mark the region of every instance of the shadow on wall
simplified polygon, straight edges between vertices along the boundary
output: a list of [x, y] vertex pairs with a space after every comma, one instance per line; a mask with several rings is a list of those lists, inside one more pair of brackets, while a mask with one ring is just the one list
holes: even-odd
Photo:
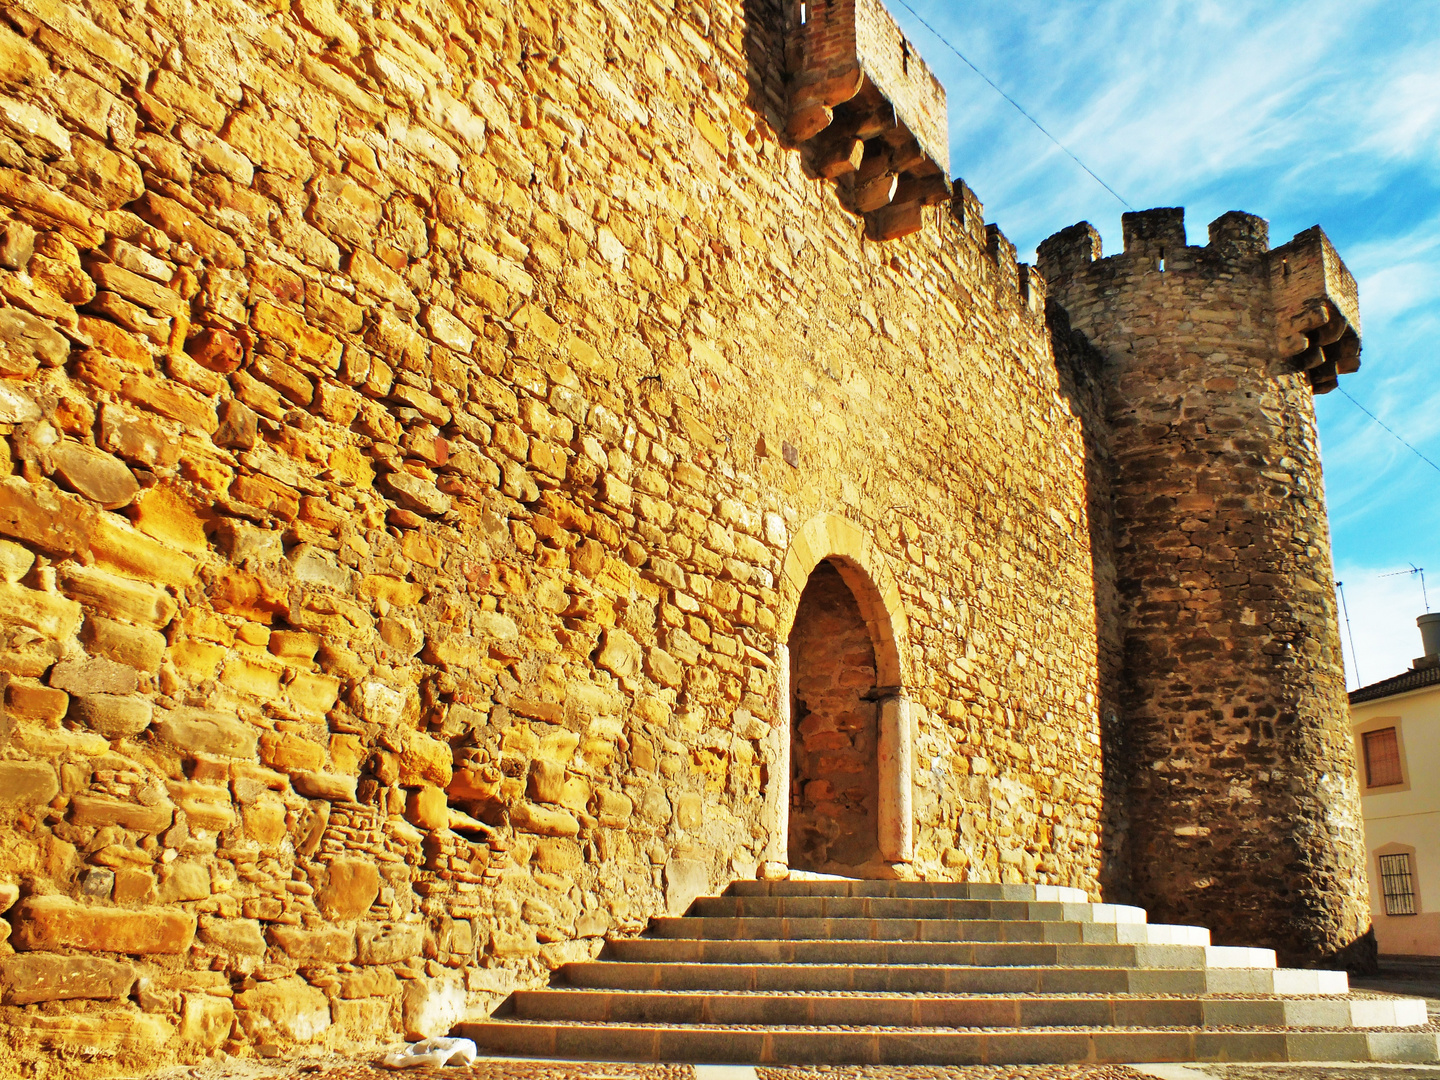
[[786, 91], [784, 78], [786, 22], [783, 0], [744, 0], [745, 48], [747, 87], [746, 102], [777, 134], [784, 129]]
[[1124, 729], [1119, 710], [1119, 687], [1124, 662], [1114, 550], [1113, 463], [1110, 453], [1110, 427], [1107, 416], [1102, 355], [1077, 331], [1072, 330], [1067, 313], [1055, 301], [1048, 301], [1046, 313], [1060, 388], [1081, 424], [1085, 453], [1084, 469], [1095, 610], [1099, 682], [1096, 691], [1102, 746], [1102, 787], [1104, 802], [1101, 811], [1102, 845], [1099, 878], [1105, 901], [1130, 902], [1133, 892], [1128, 851], [1129, 826], [1127, 795], [1130, 768]]

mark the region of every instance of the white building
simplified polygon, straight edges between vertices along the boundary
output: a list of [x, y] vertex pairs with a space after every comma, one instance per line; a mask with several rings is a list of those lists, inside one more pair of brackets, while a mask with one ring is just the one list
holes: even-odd
[[1407, 673], [1360, 688], [1349, 695], [1351, 723], [1361, 790], [1374, 927], [1381, 956], [1440, 955], [1440, 617], [1439, 613], [1419, 617], [1425, 653]]

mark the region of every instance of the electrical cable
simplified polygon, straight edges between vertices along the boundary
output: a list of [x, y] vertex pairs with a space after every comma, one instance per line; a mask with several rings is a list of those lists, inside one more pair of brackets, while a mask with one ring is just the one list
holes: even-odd
[[905, 0], [895, 0], [921, 23], [924, 27], [1032, 124], [1129, 211], [1135, 208], [1053, 135], [1032, 115], [937, 30]]
[[1382, 421], [1373, 413], [1352, 396], [1341, 386], [1336, 386], [1342, 394], [1383, 429], [1427, 464], [1440, 473], [1440, 466], [1433, 461]]

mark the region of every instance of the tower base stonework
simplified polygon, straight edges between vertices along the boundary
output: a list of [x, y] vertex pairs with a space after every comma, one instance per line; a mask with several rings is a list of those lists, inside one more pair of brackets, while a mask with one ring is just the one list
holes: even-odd
[[1362, 829], [1352, 761], [1312, 392], [1329, 389], [1338, 373], [1359, 366], [1354, 283], [1318, 228], [1272, 252], [1263, 219], [1231, 212], [1213, 223], [1208, 247], [1188, 247], [1180, 209], [1125, 214], [1125, 252], [1101, 259], [1098, 234], [1083, 223], [1041, 244], [1039, 265], [1073, 326], [1103, 353], [1115, 469], [1116, 547], [1124, 655], [1120, 698], [1129, 767], [1130, 854], [1135, 898], [1160, 919], [1209, 923], [1218, 942], [1270, 944], [1288, 961], [1373, 965]]

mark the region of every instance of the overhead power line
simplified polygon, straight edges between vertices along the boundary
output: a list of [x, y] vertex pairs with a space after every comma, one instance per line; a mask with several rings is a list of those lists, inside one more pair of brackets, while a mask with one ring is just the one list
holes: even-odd
[[1134, 209], [1122, 196], [1053, 135], [1029, 112], [968, 58], [905, 0], [896, 0], [932, 34], [1054, 144], [1128, 210]]
[[1340, 392], [1358, 408], [1383, 429], [1428, 465], [1440, 472], [1440, 466], [1392, 429], [1346, 391], [1343, 386], [1339, 386]]

